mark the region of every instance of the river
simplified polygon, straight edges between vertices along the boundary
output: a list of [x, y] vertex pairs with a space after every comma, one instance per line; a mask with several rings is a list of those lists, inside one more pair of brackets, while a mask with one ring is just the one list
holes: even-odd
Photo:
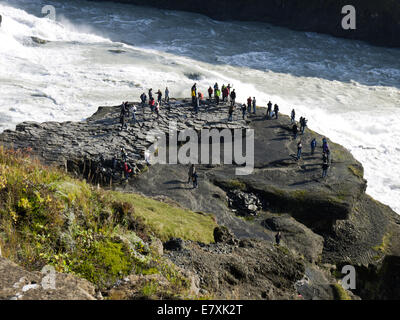
[[[28, 120], [39, 121], [72, 121], [81, 120], [95, 112], [99, 105], [115, 105], [127, 100], [138, 100], [141, 93], [151, 87], [155, 90], [168, 86], [173, 97], [189, 96], [194, 79], [204, 94], [209, 86], [217, 82], [221, 85], [230, 83], [236, 89], [238, 101], [244, 101], [250, 96], [255, 96], [259, 105], [265, 105], [269, 100], [279, 105], [282, 112], [287, 113], [294, 107], [298, 116], [306, 116], [310, 128], [327, 136], [348, 148], [364, 167], [370, 195], [400, 212], [400, 50], [374, 46], [358, 41], [345, 40], [315, 33], [297, 32], [263, 23], [241, 22], [219, 22], [197, 14], [111, 3], [76, 1], [9, 0], [0, 2], [0, 14], [4, 17], [0, 32], [0, 131], [14, 128], [17, 123]], [[55, 16], [43, 17], [42, 8], [47, 4], [55, 7]], [[43, 46], [32, 41], [32, 36], [51, 41]]]

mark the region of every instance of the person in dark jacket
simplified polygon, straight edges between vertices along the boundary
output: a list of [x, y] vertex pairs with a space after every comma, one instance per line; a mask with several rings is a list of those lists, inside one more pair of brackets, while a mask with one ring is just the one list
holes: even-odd
[[121, 132], [125, 127], [127, 130], [127, 127], [126, 114], [124, 113], [123, 112], [120, 116]]
[[246, 105], [244, 104], [243, 103], [242, 108], [241, 106], [243, 121], [245, 119], [246, 115]]
[[295, 123], [292, 128], [292, 132], [294, 136], [294, 139], [296, 139], [298, 134], [298, 128], [296, 124], [297, 123]]
[[307, 126], [307, 121], [305, 117], [301, 117], [300, 120], [300, 126], [301, 134], [304, 134], [305, 127]]
[[311, 155], [314, 155], [317, 144], [316, 140], [317, 139], [313, 138], [310, 144], [311, 146]]
[[274, 106], [274, 114], [276, 118], [277, 120], [278, 118], [279, 106], [276, 104]]
[[328, 143], [326, 138], [324, 137], [322, 140], [322, 144], [323, 152], [326, 152], [327, 149], [329, 149]]
[[270, 100], [269, 103], [267, 105], [267, 111], [266, 118], [267, 120], [270, 119], [272, 110], [272, 104]]
[[209, 98], [210, 102], [212, 99], [213, 90], [211, 86], [210, 86], [208, 90]]
[[195, 165], [193, 164], [191, 164], [189, 168], [188, 175], [188, 184], [191, 180], [192, 182], [193, 175], [196, 171]]
[[194, 172], [193, 176], [192, 177], [193, 184], [193, 188], [198, 188], [198, 176], [197, 172]]
[[330, 166], [328, 161], [324, 161], [322, 165], [322, 178], [324, 178], [328, 175], [327, 174], [329, 167]]
[[234, 105], [235, 104], [236, 94], [235, 89], [233, 89], [230, 95], [231, 99], [231, 105]]
[[142, 106], [144, 109], [147, 99], [147, 97], [145, 93], [143, 92], [140, 97]]
[[229, 114], [228, 121], [232, 121], [233, 119], [233, 113], [234, 107], [231, 105], [229, 108], [228, 112]]
[[291, 114], [291, 123], [295, 123], [295, 111], [296, 110], [292, 109]]
[[162, 93], [160, 89], [157, 91], [157, 101], [161, 106], [162, 100]]

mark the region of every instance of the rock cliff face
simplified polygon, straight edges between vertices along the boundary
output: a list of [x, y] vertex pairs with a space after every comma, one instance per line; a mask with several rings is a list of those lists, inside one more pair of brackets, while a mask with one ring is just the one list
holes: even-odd
[[[346, 263], [355, 266], [357, 271], [357, 287], [354, 293], [364, 298], [391, 299], [400, 297], [399, 267], [400, 247], [400, 217], [390, 209], [365, 194], [366, 182], [363, 178], [363, 168], [345, 148], [328, 140], [332, 155], [332, 162], [327, 179], [321, 179], [321, 136], [307, 128], [296, 140], [292, 138], [290, 119], [283, 115], [273, 120], [265, 120], [265, 111], [258, 109], [258, 114], [243, 121], [238, 107], [234, 113], [234, 121], [227, 122], [228, 106], [205, 102], [197, 115], [187, 99], [171, 100], [171, 104], [163, 107], [158, 119], [147, 107], [143, 110], [138, 104], [137, 117], [140, 122], [121, 131], [119, 121], [120, 107], [102, 107], [90, 118], [82, 122], [42, 123], [25, 122], [18, 125], [15, 131], [7, 130], [0, 134], [0, 144], [15, 148], [30, 148], [45, 163], [57, 165], [92, 182], [110, 186], [120, 191], [141, 193], [150, 197], [161, 196], [193, 211], [214, 214], [218, 224], [228, 227], [234, 234], [214, 233], [215, 239], [224, 243], [207, 246], [176, 241], [165, 246], [166, 254], [179, 266], [195, 274], [200, 280], [200, 286], [222, 297], [232, 288], [236, 288], [237, 296], [243, 298], [242, 292], [254, 292], [253, 298], [287, 298], [296, 296], [288, 284], [296, 285], [297, 292], [310, 299], [311, 292], [318, 292], [318, 298], [328, 299], [333, 297], [332, 280]], [[148, 167], [143, 159], [143, 152], [154, 141], [146, 134], [153, 129], [168, 133], [170, 121], [176, 122], [179, 131], [189, 128], [199, 131], [206, 128], [223, 129], [254, 129], [255, 157], [254, 172], [240, 177], [235, 174], [236, 165], [198, 165], [199, 188], [194, 190], [188, 182], [187, 165], [157, 164]], [[278, 274], [284, 272], [275, 269], [279, 256], [276, 251], [285, 252], [287, 267], [282, 266], [289, 281], [284, 292], [276, 289], [268, 271]], [[120, 163], [120, 147], [127, 151], [127, 159], [136, 174], [127, 181], [121, 179], [122, 168], [113, 165], [113, 156]], [[265, 265], [266, 278], [258, 278], [255, 260], [269, 259], [274, 266]], [[282, 232], [282, 248], [277, 250], [272, 244], [277, 230]], [[303, 157], [297, 162], [295, 158], [298, 139], [303, 142]], [[308, 151], [311, 138], [317, 138], [318, 146], [314, 155]], [[256, 288], [258, 281], [265, 281], [265, 286], [272, 289], [268, 292], [262, 292]], [[222, 278], [227, 285], [215, 287], [214, 283], [221, 283]], [[209, 264], [216, 260], [227, 263], [220, 265]], [[213, 278], [207, 277], [214, 269], [218, 271]], [[292, 263], [299, 264], [298, 268], [288, 268]], [[240, 272], [243, 265], [250, 269]]]
[[[157, 7], [157, 8], [189, 11], [204, 14], [214, 19], [221, 20], [235, 20], [267, 22], [301, 31], [309, 31], [329, 34], [334, 36], [367, 41], [377, 45], [400, 47], [400, 3], [396, 0], [355, 0], [351, 1], [341, 0], [233, 0], [209, 0], [205, 1], [199, 0], [116, 0], [118, 2]], [[343, 6], [352, 4], [356, 9], [357, 26], [355, 30], [344, 30], [340, 24], [345, 14], [341, 14]]]

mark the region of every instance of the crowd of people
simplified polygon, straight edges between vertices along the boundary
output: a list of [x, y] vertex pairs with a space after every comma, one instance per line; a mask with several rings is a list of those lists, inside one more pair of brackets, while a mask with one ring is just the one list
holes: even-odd
[[[228, 103], [228, 122], [233, 121], [233, 116], [236, 105], [236, 92], [229, 83], [226, 87], [223, 83], [221, 90], [216, 82], [213, 87], [209, 85], [208, 92], [208, 99], [210, 103], [213, 102], [217, 105], [221, 103]], [[164, 101], [163, 94], [160, 89], [153, 96], [153, 89], [149, 88], [147, 96], [144, 91], [140, 97], [143, 114], [146, 107], [148, 105], [152, 113], [155, 113], [158, 119], [160, 114], [160, 108], [162, 104], [169, 104], [170, 94], [168, 87], [166, 87], [164, 93]], [[128, 120], [131, 114], [133, 124], [138, 123], [137, 116], [137, 107], [133, 104], [124, 101], [121, 106], [120, 120], [121, 126], [121, 130], [127, 129], [128, 125]], [[293, 140], [297, 140], [298, 136], [304, 134], [308, 120], [302, 116], [296, 123], [296, 113], [293, 108], [290, 115], [292, 127]], [[323, 138], [322, 145], [322, 178], [326, 178], [331, 161], [330, 154], [330, 150], [326, 138]], [[199, 91], [196, 82], [191, 88], [191, 94], [193, 110], [196, 114], [200, 111], [200, 107], [204, 102], [204, 97], [203, 93]], [[256, 115], [257, 109], [257, 105], [256, 98], [250, 96], [247, 100], [247, 105], [243, 104], [240, 106], [242, 114], [242, 120], [246, 119], [247, 114], [251, 114]], [[279, 119], [279, 106], [269, 101], [267, 104], [267, 108], [265, 116], [265, 120]], [[197, 187], [197, 174], [193, 164], [190, 168], [193, 172], [189, 174], [189, 180], [192, 180], [194, 188]], [[297, 143], [297, 148], [296, 161], [300, 160], [302, 156], [303, 144], [301, 138]], [[317, 141], [314, 137], [310, 144], [311, 155], [314, 156], [317, 145]], [[125, 172], [127, 178], [131, 172], [126, 167]]]

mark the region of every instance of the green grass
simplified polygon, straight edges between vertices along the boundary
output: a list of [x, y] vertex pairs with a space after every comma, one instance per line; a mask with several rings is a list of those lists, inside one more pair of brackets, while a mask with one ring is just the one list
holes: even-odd
[[170, 282], [171, 296], [184, 294], [187, 289], [187, 281], [176, 269], [173, 265], [167, 265], [165, 261], [149, 250], [146, 241], [154, 235], [164, 240], [175, 237], [208, 243], [213, 242], [213, 231], [216, 226], [214, 219], [209, 215], [199, 214], [158, 201], [133, 194], [126, 194], [98, 189], [82, 180], [75, 179], [64, 172], [52, 167], [47, 167], [30, 157], [29, 151], [18, 151], [6, 150], [0, 146], [0, 248], [3, 256], [30, 270], [38, 271], [47, 264], [54, 266], [57, 271], [75, 274], [88, 280], [100, 289], [108, 288], [117, 280], [131, 273], [135, 273], [147, 275], [159, 273]]
[[347, 291], [343, 288], [341, 284], [337, 283], [334, 283], [332, 287], [337, 300], [352, 300], [350, 296]]
[[212, 216], [197, 213], [170, 205], [159, 201], [136, 194], [130, 194], [115, 192], [110, 192], [105, 196], [106, 201], [116, 201], [129, 203], [135, 208], [133, 216], [141, 218], [145, 225], [149, 227], [156, 235], [159, 238], [164, 241], [174, 237], [206, 243], [214, 242], [213, 231], [217, 225]]
[[220, 184], [221, 184], [223, 188], [232, 189], [238, 189], [244, 191], [248, 188], [247, 187], [245, 183], [237, 179], [233, 179], [231, 180], [225, 181], [221, 181]]

